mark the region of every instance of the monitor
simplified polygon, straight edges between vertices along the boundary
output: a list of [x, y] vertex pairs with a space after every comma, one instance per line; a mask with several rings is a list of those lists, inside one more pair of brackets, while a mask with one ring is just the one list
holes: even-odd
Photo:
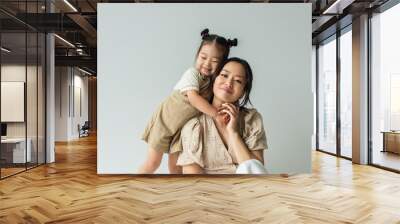
[[1, 123], [1, 136], [7, 136], [7, 124], [5, 123]]

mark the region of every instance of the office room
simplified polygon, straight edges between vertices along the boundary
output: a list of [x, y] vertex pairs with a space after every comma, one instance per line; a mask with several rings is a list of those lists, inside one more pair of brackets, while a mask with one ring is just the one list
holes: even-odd
[[217, 0], [175, 1], [161, 0], [5, 0], [0, 2], [0, 112], [1, 133], [0, 156], [0, 223], [322, 223], [400, 223], [400, 193], [400, 88], [398, 58], [400, 33], [396, 27], [400, 22], [400, 3], [396, 0], [361, 1], [347, 0], [247, 0], [233, 1]]

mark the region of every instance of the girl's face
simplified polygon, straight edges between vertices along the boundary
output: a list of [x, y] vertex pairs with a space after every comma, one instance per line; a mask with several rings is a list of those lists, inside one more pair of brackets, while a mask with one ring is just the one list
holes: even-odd
[[210, 76], [214, 74], [215, 74], [219, 64], [221, 63], [223, 54], [218, 48], [215, 44], [212, 43], [203, 45], [200, 51], [196, 60], [195, 66], [196, 68], [202, 75], [206, 76]]
[[232, 61], [226, 64], [216, 78], [214, 82], [213, 89], [214, 97], [216, 97], [223, 102], [228, 103], [235, 103], [243, 96], [246, 79], [246, 75], [245, 70], [242, 65], [236, 62]]

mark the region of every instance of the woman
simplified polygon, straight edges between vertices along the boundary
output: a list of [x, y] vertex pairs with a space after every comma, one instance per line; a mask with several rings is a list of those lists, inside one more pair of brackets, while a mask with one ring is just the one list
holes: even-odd
[[245, 60], [237, 58], [230, 58], [222, 64], [222, 68], [215, 80], [213, 86], [213, 90], [214, 96], [212, 102], [213, 107], [220, 108], [217, 117], [213, 118], [205, 114], [199, 116], [188, 121], [182, 129], [181, 136], [182, 151], [178, 158], [177, 165], [182, 166], [184, 174], [215, 173], [266, 173], [263, 163], [263, 152], [267, 147], [266, 138], [261, 115], [254, 109], [248, 109], [243, 106], [250, 102], [249, 97], [252, 85], [252, 72], [250, 66]]

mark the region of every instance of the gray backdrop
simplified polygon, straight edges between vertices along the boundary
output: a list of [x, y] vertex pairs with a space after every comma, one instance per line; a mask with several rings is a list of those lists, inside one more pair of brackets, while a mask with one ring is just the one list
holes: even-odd
[[[247, 4], [192, 4], [113, 4], [105, 3], [98, 6], [98, 167], [98, 174], [134, 174], [145, 159], [148, 146], [140, 140], [140, 136], [155, 109], [160, 102], [168, 96], [184, 71], [193, 64], [196, 51], [201, 41], [200, 32], [206, 27], [210, 29], [210, 33], [216, 33], [231, 38], [238, 38], [238, 46], [232, 49], [230, 56], [237, 56], [246, 59], [252, 67], [254, 73], [253, 90], [250, 96], [254, 106], [263, 116], [269, 147], [265, 154], [266, 167], [272, 173], [302, 173], [311, 171], [311, 140], [313, 119], [311, 81], [311, 4], [265, 4], [261, 3]], [[168, 173], [166, 155], [164, 159], [158, 173]]]

